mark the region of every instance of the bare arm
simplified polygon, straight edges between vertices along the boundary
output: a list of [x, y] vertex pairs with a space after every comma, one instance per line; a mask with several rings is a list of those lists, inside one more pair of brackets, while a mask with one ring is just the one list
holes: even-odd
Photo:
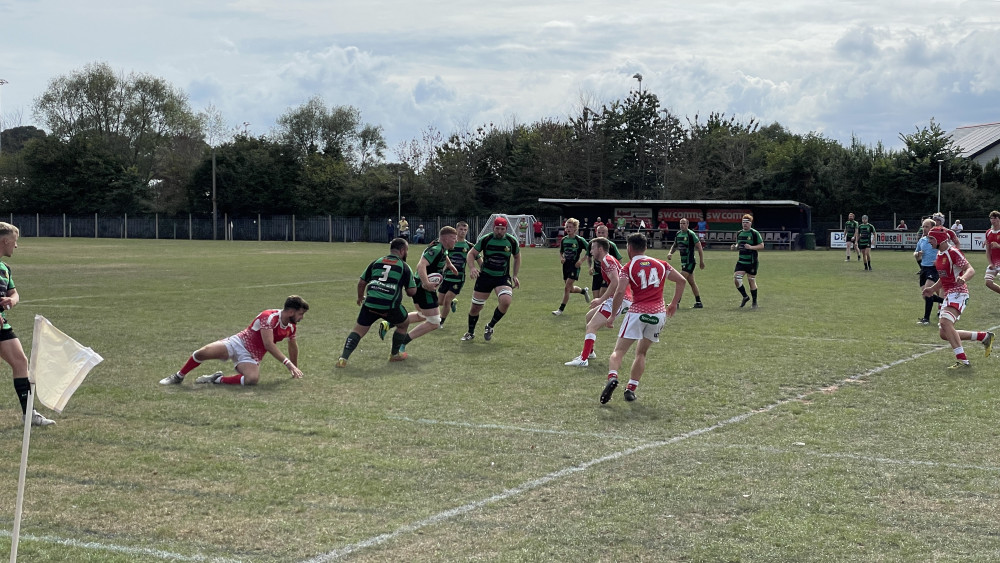
[[[260, 332], [264, 346], [268, 353], [277, 359], [287, 367], [291, 373], [293, 378], [301, 378], [303, 374], [295, 364], [293, 360], [283, 354], [277, 346], [274, 340], [273, 329], [262, 328]], [[291, 350], [291, 343], [295, 340], [289, 340], [289, 346]], [[297, 356], [297, 347], [296, 349], [296, 358]]]

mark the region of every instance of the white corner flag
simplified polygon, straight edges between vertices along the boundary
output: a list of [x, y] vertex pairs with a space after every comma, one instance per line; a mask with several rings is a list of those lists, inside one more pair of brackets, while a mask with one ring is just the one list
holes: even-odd
[[10, 563], [16, 563], [25, 484], [28, 452], [34, 400], [36, 395], [41, 403], [49, 408], [61, 413], [66, 404], [92, 368], [102, 361], [102, 357], [91, 349], [83, 346], [56, 328], [44, 317], [36, 314], [34, 325], [32, 347], [27, 376], [34, 388], [28, 395], [28, 402], [24, 419], [24, 433], [13, 529], [11, 536]]
[[90, 370], [104, 359], [89, 347], [83, 346], [52, 325], [47, 319], [40, 315], [35, 315], [31, 355], [28, 370], [29, 379], [35, 386], [35, 392], [40, 402], [47, 407], [61, 413], [70, 398], [80, 385]]

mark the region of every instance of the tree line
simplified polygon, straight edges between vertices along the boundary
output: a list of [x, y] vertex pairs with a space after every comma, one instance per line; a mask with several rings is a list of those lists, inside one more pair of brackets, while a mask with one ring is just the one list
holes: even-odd
[[380, 126], [363, 122], [360, 111], [350, 106], [329, 106], [318, 96], [281, 114], [271, 134], [254, 136], [232, 129], [214, 106], [195, 113], [183, 92], [158, 77], [137, 73], [123, 74], [100, 62], [52, 79], [32, 110], [43, 129], [23, 125], [0, 131], [0, 205], [9, 212], [58, 213], [198, 213], [261, 214], [394, 216], [399, 198], [406, 213], [421, 215], [479, 215], [497, 211], [516, 213], [558, 213], [539, 207], [538, 198], [635, 199], [792, 199], [812, 205], [816, 217], [831, 217], [850, 209], [857, 213], [916, 216], [936, 208], [940, 164], [943, 208], [983, 212], [1000, 207], [1000, 163], [995, 159], [984, 167], [958, 156], [960, 152], [933, 117], [927, 125], [901, 135], [902, 150], [865, 145], [854, 139], [847, 147], [818, 133], [794, 134], [778, 123], [764, 124], [719, 113], [681, 118], [664, 108], [656, 94], [641, 90], [595, 108], [585, 104], [567, 120], [544, 119], [528, 124], [490, 124], [446, 136], [430, 126], [417, 138], [394, 147], [395, 161], [387, 160], [388, 147]]

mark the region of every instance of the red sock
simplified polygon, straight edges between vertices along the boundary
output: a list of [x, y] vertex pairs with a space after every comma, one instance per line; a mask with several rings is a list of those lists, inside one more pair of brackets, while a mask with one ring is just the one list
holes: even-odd
[[976, 337], [974, 338], [978, 341], [984, 341], [987, 335], [987, 332], [976, 332]]
[[193, 358], [195, 357], [192, 355], [181, 369], [179, 372], [183, 377], [188, 373], [196, 368], [202, 364]]
[[593, 352], [596, 340], [591, 338], [586, 338], [585, 342], [581, 356], [582, 359], [587, 360], [590, 355]]
[[968, 363], [968, 359], [964, 351], [963, 352], [956, 354], [956, 359], [964, 363]]
[[220, 377], [218, 381], [220, 384], [237, 385], [244, 385], [243, 378], [244, 376], [240, 374], [236, 374], [234, 375]]
[[616, 372], [609, 372], [608, 377], [608, 379], [617, 379], [618, 377], [618, 373]]

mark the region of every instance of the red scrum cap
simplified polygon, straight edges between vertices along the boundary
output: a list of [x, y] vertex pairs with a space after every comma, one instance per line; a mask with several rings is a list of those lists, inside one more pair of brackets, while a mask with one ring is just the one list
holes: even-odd
[[501, 226], [508, 227], [509, 223], [507, 219], [503, 217], [497, 217], [494, 222], [494, 227], [497, 226]]
[[930, 229], [927, 236], [933, 239], [936, 241], [935, 247], [939, 245], [943, 242], [949, 240], [950, 238], [948, 231], [942, 227], [938, 226]]

